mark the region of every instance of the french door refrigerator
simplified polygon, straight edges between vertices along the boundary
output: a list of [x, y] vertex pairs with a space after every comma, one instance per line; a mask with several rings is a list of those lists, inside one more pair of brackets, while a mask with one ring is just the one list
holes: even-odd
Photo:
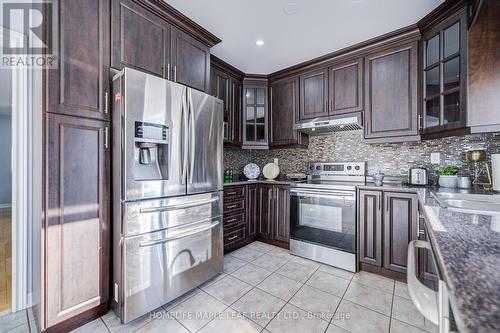
[[125, 68], [113, 77], [113, 166], [113, 294], [112, 307], [124, 324], [178, 297], [213, 277], [222, 270], [223, 261], [222, 223], [223, 157], [223, 102], [209, 95], [170, 81], [129, 68]]

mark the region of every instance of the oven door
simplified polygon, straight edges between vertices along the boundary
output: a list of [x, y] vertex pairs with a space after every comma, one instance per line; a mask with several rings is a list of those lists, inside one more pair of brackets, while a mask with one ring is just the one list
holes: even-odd
[[355, 191], [349, 191], [315, 190], [295, 188], [291, 190], [291, 206], [290, 225], [291, 238], [352, 253], [356, 253], [355, 198]]

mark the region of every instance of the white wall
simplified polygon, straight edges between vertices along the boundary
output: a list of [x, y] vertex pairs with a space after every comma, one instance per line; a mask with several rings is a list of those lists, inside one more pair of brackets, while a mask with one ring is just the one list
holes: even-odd
[[11, 168], [11, 117], [0, 113], [0, 206], [4, 204], [10, 204], [11, 202], [12, 183]]

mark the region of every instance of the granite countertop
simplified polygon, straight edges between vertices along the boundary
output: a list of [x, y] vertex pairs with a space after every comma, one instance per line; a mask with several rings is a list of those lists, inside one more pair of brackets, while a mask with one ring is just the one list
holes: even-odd
[[500, 332], [500, 215], [494, 216], [467, 214], [440, 207], [436, 200], [430, 194], [431, 190], [420, 187], [417, 191], [422, 205], [429, 236], [438, 265], [449, 290], [451, 307], [460, 332], [478, 333], [483, 332]]
[[295, 181], [285, 178], [287, 177], [279, 177], [275, 180], [268, 180], [264, 178], [260, 178], [256, 180], [248, 180], [245, 176], [241, 175], [234, 175], [233, 177], [233, 181], [228, 183], [224, 183], [224, 187], [231, 186], [239, 185], [254, 184], [256, 183], [261, 184], [267, 184], [286, 185], [290, 185], [290, 184]]
[[437, 201], [431, 196], [431, 192], [459, 192], [483, 194], [493, 194], [489, 192], [483, 192], [471, 190], [460, 190], [440, 189], [436, 187], [427, 187], [415, 186], [398, 182], [385, 182], [382, 186], [378, 186], [368, 181], [365, 185], [357, 186], [358, 189], [406, 192], [417, 193], [423, 209], [429, 236], [437, 263], [442, 274], [441, 278], [445, 281], [449, 290], [451, 306], [459, 331], [467, 333], [500, 332], [500, 215], [494, 216], [479, 215], [463, 213], [440, 207]]

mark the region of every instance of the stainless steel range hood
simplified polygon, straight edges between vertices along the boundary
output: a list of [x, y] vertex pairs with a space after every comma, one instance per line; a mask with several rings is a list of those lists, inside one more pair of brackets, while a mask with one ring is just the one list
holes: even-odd
[[360, 112], [353, 113], [339, 116], [331, 117], [328, 119], [314, 119], [306, 123], [294, 124], [293, 128], [301, 132], [311, 135], [319, 136], [320, 135], [326, 135], [330, 134], [334, 132], [341, 132], [346, 131], [357, 130], [362, 129], [362, 113]]

